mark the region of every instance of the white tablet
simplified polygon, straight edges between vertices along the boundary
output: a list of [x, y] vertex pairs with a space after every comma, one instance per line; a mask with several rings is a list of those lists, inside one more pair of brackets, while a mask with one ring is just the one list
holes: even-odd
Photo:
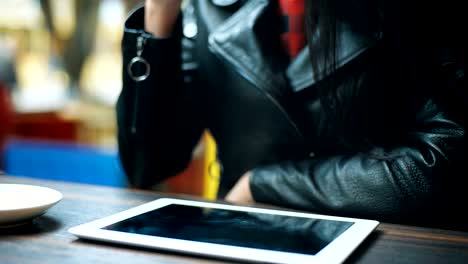
[[116, 214], [74, 227], [68, 231], [81, 238], [141, 247], [166, 250], [212, 257], [252, 262], [273, 263], [342, 263], [352, 252], [378, 225], [377, 221], [372, 220], [338, 217], [315, 214], [303, 213], [229, 205], [217, 203], [161, 198]]

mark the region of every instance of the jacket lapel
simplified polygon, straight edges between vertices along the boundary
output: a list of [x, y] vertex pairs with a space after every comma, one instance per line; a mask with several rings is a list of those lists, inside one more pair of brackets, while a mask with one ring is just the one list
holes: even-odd
[[[278, 100], [282, 97], [285, 87], [291, 87], [295, 93], [315, 84], [326, 77], [325, 67], [313, 69], [310, 60], [309, 50], [306, 46], [300, 53], [288, 66], [284, 74], [272, 65], [272, 56], [268, 56], [263, 50], [270, 43], [265, 43], [278, 36], [271, 36], [272, 28], [276, 25], [271, 21], [272, 11], [270, 0], [250, 0], [212, 32], [209, 37], [209, 47], [212, 52], [233, 66], [236, 71], [255, 86], [263, 90]], [[336, 68], [342, 67], [376, 44], [381, 37], [381, 31], [376, 27], [375, 32], [356, 32], [347, 23], [337, 22], [338, 30], [337, 41]], [[319, 34], [313, 34], [311, 45], [318, 43]], [[324, 66], [321, 54], [317, 54], [318, 64]], [[264, 34], [266, 32], [271, 34]]]
[[[336, 61], [335, 65], [337, 69], [341, 68], [354, 59], [358, 57], [366, 51], [376, 45], [381, 38], [381, 31], [377, 30], [373, 32], [358, 33], [354, 30], [352, 30], [348, 24], [339, 21], [337, 24], [339, 34], [337, 34]], [[298, 92], [308, 87], [312, 86], [317, 82], [327, 77], [330, 74], [325, 72], [325, 69], [330, 67], [330, 65], [325, 65], [324, 60], [323, 53], [314, 55], [318, 61], [317, 68], [313, 69], [308, 46], [307, 48], [306, 46], [290, 64], [285, 71], [289, 82], [294, 92]], [[310, 45], [315, 45], [319, 43], [318, 34], [314, 34], [310, 41]]]
[[224, 61], [232, 65], [237, 72], [257, 87], [274, 94], [275, 99], [279, 97], [278, 90], [272, 90], [272, 87], [284, 87], [285, 80], [282, 74], [275, 74], [270, 61], [271, 57], [265, 56], [262, 46], [263, 37], [265, 32], [271, 32], [271, 29], [258, 28], [268, 17], [268, 12], [269, 0], [250, 0], [245, 4], [234, 14], [225, 21], [209, 35], [209, 49]]

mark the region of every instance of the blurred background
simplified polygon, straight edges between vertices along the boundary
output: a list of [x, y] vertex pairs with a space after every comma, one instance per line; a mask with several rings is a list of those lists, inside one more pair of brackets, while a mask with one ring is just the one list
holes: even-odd
[[[115, 104], [121, 88], [121, 61], [120, 46], [123, 24], [128, 13], [142, 2], [134, 0], [1, 0], [0, 5], [0, 144], [1, 148], [0, 167], [6, 174], [123, 187], [129, 187], [117, 157]], [[158, 187], [162, 190], [200, 195], [210, 198], [215, 190], [207, 190], [203, 178], [214, 157], [213, 141], [206, 134], [195, 152], [198, 162], [194, 162], [186, 172]]]

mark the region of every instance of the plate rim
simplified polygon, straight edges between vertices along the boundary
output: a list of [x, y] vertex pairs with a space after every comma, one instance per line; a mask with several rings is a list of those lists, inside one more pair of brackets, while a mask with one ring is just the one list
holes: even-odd
[[26, 184], [10, 183], [0, 183], [0, 186], [4, 185], [13, 186], [27, 187], [30, 188], [46, 190], [48, 192], [53, 193], [57, 196], [52, 201], [31, 206], [24, 206], [13, 208], [8, 209], [4, 209], [0, 208], [0, 213], [19, 211], [38, 208], [41, 207], [45, 207], [50, 206], [47, 208], [49, 208], [54, 205], [61, 201], [63, 198], [63, 194], [59, 191], [55, 189], [52, 188], [39, 185]]

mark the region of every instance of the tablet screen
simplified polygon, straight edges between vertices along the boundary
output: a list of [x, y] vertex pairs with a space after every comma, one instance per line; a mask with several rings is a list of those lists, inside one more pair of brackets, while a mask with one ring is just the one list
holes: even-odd
[[186, 205], [171, 204], [127, 219], [105, 227], [102, 229], [139, 234], [194, 241], [279, 251], [304, 254], [314, 255], [353, 225], [353, 222], [278, 215], [255, 212], [219, 209]]

